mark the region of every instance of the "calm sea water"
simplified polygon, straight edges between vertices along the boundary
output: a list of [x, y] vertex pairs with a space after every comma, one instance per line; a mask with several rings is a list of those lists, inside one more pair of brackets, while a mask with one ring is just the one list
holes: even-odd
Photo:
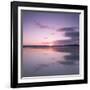
[[79, 74], [79, 46], [64, 46], [60, 47], [23, 47], [22, 52], [23, 50], [22, 61], [21, 73], [22, 77], [26, 77], [39, 76], [44, 76], [59, 75], [64, 75]]

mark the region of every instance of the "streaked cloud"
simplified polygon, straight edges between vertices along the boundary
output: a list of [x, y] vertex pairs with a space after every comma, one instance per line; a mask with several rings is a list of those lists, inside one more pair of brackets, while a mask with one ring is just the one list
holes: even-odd
[[64, 28], [59, 28], [55, 31], [59, 31], [57, 32], [62, 31], [71, 32], [78, 31], [80, 29], [77, 27], [62, 27]]
[[34, 21], [34, 22], [39, 28], [46, 29], [54, 29], [54, 28], [44, 24], [39, 23], [41, 22]]
[[54, 44], [57, 45], [79, 45], [79, 28], [77, 27], [62, 27], [64, 28], [60, 28], [55, 31], [60, 32], [65, 32], [65, 36], [71, 38], [67, 40], [58, 40], [54, 41]]
[[78, 46], [78, 42], [79, 41], [70, 39], [68, 40], [58, 40], [54, 41], [54, 45], [76, 45], [77, 44]]

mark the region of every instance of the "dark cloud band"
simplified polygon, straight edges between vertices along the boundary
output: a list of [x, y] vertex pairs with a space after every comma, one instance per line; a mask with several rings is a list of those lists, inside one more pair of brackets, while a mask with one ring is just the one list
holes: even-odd
[[57, 32], [61, 31], [71, 32], [74, 31], [78, 31], [80, 29], [77, 27], [62, 27], [64, 28], [60, 28], [55, 31], [59, 31]]

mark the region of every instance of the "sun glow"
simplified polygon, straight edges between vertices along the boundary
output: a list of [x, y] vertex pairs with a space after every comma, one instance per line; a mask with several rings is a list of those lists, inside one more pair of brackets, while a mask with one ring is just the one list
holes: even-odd
[[53, 46], [52, 42], [51, 44], [50, 42], [49, 46]]

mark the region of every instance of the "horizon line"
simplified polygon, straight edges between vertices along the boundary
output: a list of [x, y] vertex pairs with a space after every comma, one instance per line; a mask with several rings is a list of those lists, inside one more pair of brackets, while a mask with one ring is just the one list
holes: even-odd
[[34, 46], [39, 47], [46, 47], [44, 46], [49, 47], [62, 46], [79, 46], [79, 44], [71, 44], [69, 45], [51, 45], [53, 46], [47, 45], [21, 45], [24, 47], [36, 47]]

